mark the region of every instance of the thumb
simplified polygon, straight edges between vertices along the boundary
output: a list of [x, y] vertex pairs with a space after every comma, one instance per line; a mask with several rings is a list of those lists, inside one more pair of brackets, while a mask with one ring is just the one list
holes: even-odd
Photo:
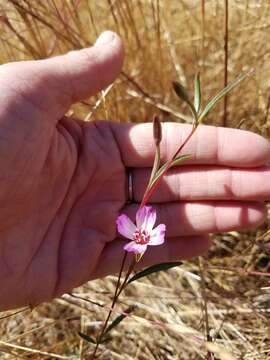
[[0, 71], [0, 83], [6, 83], [10, 91], [14, 90], [21, 93], [25, 99], [29, 99], [33, 105], [57, 118], [63, 115], [72, 104], [93, 95], [110, 84], [116, 78], [120, 71], [123, 63], [124, 53], [122, 43], [118, 35], [110, 31], [106, 31], [100, 35], [94, 46], [80, 50], [72, 51], [64, 55], [58, 56], [45, 60], [16, 62], [3, 65]]

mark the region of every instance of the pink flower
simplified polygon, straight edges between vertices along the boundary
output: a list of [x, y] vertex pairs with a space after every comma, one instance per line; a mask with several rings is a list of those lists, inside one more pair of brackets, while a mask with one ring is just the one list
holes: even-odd
[[124, 250], [138, 254], [143, 254], [146, 250], [148, 246], [154, 246], [163, 244], [165, 235], [166, 227], [164, 224], [160, 224], [155, 228], [153, 228], [156, 221], [156, 212], [151, 206], [145, 206], [138, 210], [136, 214], [136, 225], [131, 221], [127, 215], [123, 214], [118, 217], [117, 222], [117, 228], [119, 233], [123, 236], [127, 238], [133, 240], [124, 246]]

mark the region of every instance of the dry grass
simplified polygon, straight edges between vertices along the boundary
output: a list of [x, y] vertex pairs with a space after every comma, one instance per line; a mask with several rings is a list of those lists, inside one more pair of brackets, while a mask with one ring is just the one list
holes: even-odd
[[[194, 73], [200, 71], [202, 75], [203, 94], [206, 99], [221, 88], [226, 80], [225, 67], [229, 81], [238, 75], [240, 71], [254, 67], [257, 75], [242, 84], [227, 100], [227, 125], [252, 130], [269, 138], [270, 116], [270, 1], [230, 0], [228, 11], [228, 43], [224, 54], [225, 1], [169, 0], [102, 0], [98, 1], [58, 0], [39, 1], [23, 0], [0, 0], [0, 32], [1, 62], [34, 58], [43, 58], [89, 45], [102, 30], [113, 29], [121, 34], [126, 44], [126, 61], [124, 70], [114, 85], [98, 96], [76, 106], [72, 110], [77, 115], [88, 120], [99, 118], [138, 122], [149, 121], [153, 112], [161, 112], [165, 120], [189, 121], [187, 109], [177, 101], [171, 90], [171, 80], [178, 79], [185, 85], [192, 87]], [[136, 304], [134, 315], [130, 316], [118, 327], [101, 358], [109, 359], [211, 359], [210, 350], [216, 359], [270, 359], [270, 285], [269, 236], [263, 236], [257, 244], [253, 241], [267, 229], [267, 225], [251, 233], [240, 234], [236, 232], [213, 235], [214, 245], [206, 258], [185, 263], [180, 267], [135, 283], [126, 291], [119, 309], [125, 309], [130, 305]], [[92, 347], [81, 340], [77, 334], [78, 330], [94, 335], [105, 316], [106, 309], [75, 297], [66, 295], [55, 301], [1, 320], [0, 325], [0, 359], [87, 359]], [[104, 281], [95, 281], [73, 291], [76, 295], [108, 305], [116, 280], [112, 275]], [[222, 103], [206, 122], [221, 125], [224, 120], [224, 107]], [[209, 327], [208, 344], [204, 342], [207, 322]]]

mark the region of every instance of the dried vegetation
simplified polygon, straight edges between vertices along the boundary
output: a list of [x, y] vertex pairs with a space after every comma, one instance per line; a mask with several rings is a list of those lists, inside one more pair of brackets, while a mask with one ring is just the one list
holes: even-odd
[[[231, 0], [227, 9], [227, 31], [226, 26], [226, 1], [169, 0], [52, 0], [44, 1], [22, 0], [1, 0], [0, 5], [0, 59], [2, 63], [15, 60], [44, 58], [90, 45], [102, 30], [115, 29], [124, 39], [126, 50], [126, 60], [123, 72], [115, 83], [96, 97], [77, 105], [70, 111], [89, 121], [97, 118], [139, 122], [149, 121], [155, 112], [162, 114], [164, 121], [190, 121], [186, 107], [173, 94], [170, 81], [178, 80], [188, 87], [192, 88], [194, 73], [201, 71], [203, 96], [206, 100], [224, 86], [224, 82], [232, 80], [243, 70], [256, 69], [256, 75], [243, 82], [239, 88], [228, 97], [226, 113], [224, 117], [224, 103], [218, 106], [206, 123], [248, 129], [269, 137], [270, 125], [270, 1]], [[270, 359], [270, 250], [269, 237], [263, 235], [267, 228], [267, 224], [256, 231], [247, 233], [213, 234], [213, 246], [207, 257], [188, 262], [179, 267], [134, 283], [125, 293], [116, 311], [126, 310], [130, 305], [136, 305], [135, 311], [112, 332], [112, 338], [102, 350], [102, 359], [244, 359], [249, 360]], [[102, 305], [109, 306], [116, 280], [112, 275], [106, 279], [89, 283], [53, 303], [40, 305], [32, 311], [26, 310], [16, 315], [0, 319], [0, 359], [87, 359], [93, 347], [79, 338], [78, 331], [93, 335], [99, 328], [107, 310]]]

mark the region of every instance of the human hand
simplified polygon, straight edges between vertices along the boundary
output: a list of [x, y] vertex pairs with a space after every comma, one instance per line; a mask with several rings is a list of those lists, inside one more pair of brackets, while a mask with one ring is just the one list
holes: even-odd
[[[116, 219], [120, 212], [134, 217], [149, 177], [154, 155], [154, 149], [151, 124], [120, 124], [107, 121], [93, 122], [84, 122], [64, 116], [71, 104], [92, 95], [109, 84], [118, 74], [122, 66], [123, 52], [119, 37], [106, 32], [94, 47], [47, 60], [5, 64], [0, 67], [0, 202], [1, 206], [0, 219], [1, 238], [0, 259], [1, 292], [0, 297], [0, 308], [4, 309], [42, 302], [66, 292], [88, 280], [115, 272], [119, 269], [125, 242], [116, 233]], [[267, 141], [258, 135], [238, 130], [201, 126], [185, 148], [185, 153], [192, 154], [193, 158], [186, 165], [170, 170], [151, 200], [158, 213], [158, 221], [167, 224], [166, 240], [162, 247], [152, 248], [144, 255], [141, 265], [188, 258], [198, 255], [207, 250], [210, 244], [207, 234], [211, 232], [247, 229], [256, 226], [264, 220], [266, 212], [263, 202], [270, 197], [270, 171], [265, 165], [270, 159], [270, 147]], [[166, 122], [163, 126], [163, 138], [161, 149], [163, 162], [170, 157], [189, 130], [189, 126]], [[132, 168], [134, 195], [134, 203], [127, 205], [126, 186], [126, 168]]]

